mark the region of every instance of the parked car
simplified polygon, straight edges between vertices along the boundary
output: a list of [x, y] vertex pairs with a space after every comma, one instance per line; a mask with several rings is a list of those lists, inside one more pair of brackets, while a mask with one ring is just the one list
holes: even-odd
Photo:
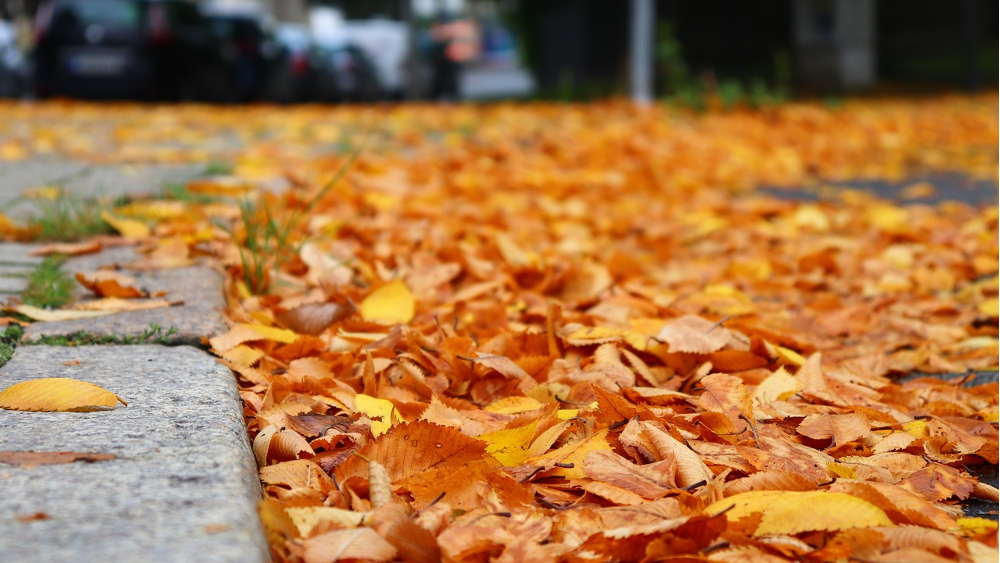
[[378, 71], [375, 65], [364, 50], [352, 44], [347, 44], [338, 46], [327, 46], [319, 48], [323, 56], [328, 62], [333, 86], [324, 90], [332, 93], [333, 97], [324, 98], [319, 101], [338, 102], [363, 102], [384, 99], [385, 91], [380, 80]]
[[410, 54], [410, 28], [406, 23], [382, 18], [374, 18], [365, 20], [345, 20], [342, 30], [348, 43], [361, 49], [374, 69], [384, 96], [395, 98], [402, 98], [407, 82], [407, 65]]
[[209, 21], [216, 39], [222, 43], [222, 52], [234, 69], [232, 77], [237, 86], [238, 96], [241, 101], [275, 98], [276, 81], [280, 81], [280, 74], [288, 55], [280, 46], [273, 36], [268, 15], [254, 5], [219, 3], [202, 5], [202, 12]]
[[17, 36], [14, 25], [6, 21], [0, 21], [0, 97], [16, 98], [24, 96], [28, 91], [30, 79], [30, 71], [27, 58], [17, 44]]
[[284, 53], [281, 59], [283, 63], [272, 81], [276, 101], [287, 103], [314, 101], [320, 94], [320, 88], [324, 80], [324, 75], [330, 73], [330, 65], [320, 54], [307, 27], [299, 24], [280, 24], [275, 29], [275, 38]]
[[45, 0], [37, 10], [35, 32], [35, 90], [39, 97], [62, 95], [78, 97], [111, 98], [225, 100], [233, 97], [235, 87], [211, 28], [193, 3], [181, 0]]

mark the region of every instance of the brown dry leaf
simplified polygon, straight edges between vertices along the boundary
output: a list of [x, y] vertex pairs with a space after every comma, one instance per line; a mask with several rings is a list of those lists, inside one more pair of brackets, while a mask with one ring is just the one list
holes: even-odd
[[56, 243], [44, 245], [34, 249], [28, 253], [32, 256], [47, 256], [56, 254], [68, 256], [76, 256], [95, 253], [101, 251], [102, 247], [99, 242], [91, 241], [71, 243]]
[[722, 326], [695, 315], [687, 315], [667, 322], [656, 337], [669, 345], [671, 352], [678, 352], [704, 354], [718, 351], [728, 344], [731, 338], [730, 331]]
[[329, 326], [338, 321], [350, 316], [354, 311], [354, 307], [349, 304], [325, 303], [306, 303], [298, 306], [278, 315], [277, 320], [287, 327], [298, 334], [319, 335]]
[[34, 521], [47, 520], [52, 518], [52, 516], [44, 512], [37, 512], [27, 515], [20, 515], [16, 516], [16, 519], [21, 522], [30, 522]]
[[127, 407], [126, 402], [113, 393], [91, 383], [68, 378], [41, 378], [18, 383], [10, 386], [0, 392], [0, 408], [25, 411], [62, 412], [86, 412], [112, 409], [120, 402]]
[[[384, 434], [361, 449], [359, 453], [366, 458], [381, 463], [388, 471], [391, 481], [395, 483], [435, 468], [446, 466], [457, 466], [479, 458], [485, 454], [486, 444], [478, 440], [466, 436], [454, 429], [422, 421], [416, 421], [392, 427]], [[338, 478], [345, 479], [352, 475], [367, 476], [367, 463], [358, 458], [351, 458], [337, 470]]]
[[146, 310], [170, 307], [174, 304], [164, 299], [124, 299], [116, 297], [107, 297], [105, 298], [77, 303], [72, 306], [72, 310], [85, 311], [97, 311], [120, 312]]
[[300, 434], [288, 430], [280, 429], [272, 424], [257, 434], [253, 442], [253, 450], [258, 462], [259, 466], [264, 467], [268, 460], [285, 461], [315, 456], [315, 452], [310, 445]]
[[356, 560], [379, 562], [392, 560], [397, 556], [397, 550], [373, 530], [369, 528], [355, 528], [329, 532], [312, 537], [302, 542], [302, 556], [305, 563], [331, 563], [339, 561]]
[[681, 487], [687, 487], [709, 482], [713, 479], [714, 475], [695, 452], [672, 436], [656, 423], [650, 422], [642, 422], [642, 428], [649, 441], [658, 460], [672, 460], [676, 467], [676, 484]]
[[656, 499], [663, 496], [674, 487], [673, 463], [669, 460], [646, 465], [636, 465], [614, 452], [601, 450], [588, 453], [584, 459], [584, 469], [586, 476], [592, 479], [628, 490], [646, 499]]
[[699, 386], [704, 390], [698, 401], [700, 407], [707, 411], [720, 413], [725, 415], [729, 418], [731, 423], [737, 427], [743, 426], [746, 421], [754, 420], [754, 416], [750, 392], [739, 378], [723, 374], [711, 374], [699, 380]]
[[870, 422], [862, 413], [852, 413], [843, 415], [831, 414], [819, 414], [807, 416], [799, 425], [797, 429], [798, 433], [816, 440], [826, 440], [832, 438], [834, 445], [841, 445], [866, 437], [870, 435]]
[[382, 537], [397, 549], [400, 558], [406, 561], [414, 563], [438, 563], [441, 559], [440, 549], [434, 534], [414, 521], [406, 504], [394, 503], [373, 510], [371, 517], [373, 527]]
[[54, 452], [22, 451], [0, 451], [0, 463], [26, 468], [30, 468], [44, 465], [63, 464], [80, 461], [88, 463], [115, 459], [114, 454], [81, 452], [68, 452], [64, 451]]
[[147, 297], [148, 293], [134, 287], [135, 279], [113, 271], [106, 271], [102, 270], [88, 276], [78, 272], [75, 277], [78, 282], [99, 297], [106, 298], [142, 298]]

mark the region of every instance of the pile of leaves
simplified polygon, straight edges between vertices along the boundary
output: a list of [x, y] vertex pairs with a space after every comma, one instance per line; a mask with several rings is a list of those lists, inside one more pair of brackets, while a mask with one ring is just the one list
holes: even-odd
[[[623, 104], [457, 107], [400, 106], [377, 118], [360, 157], [316, 151], [317, 136], [334, 139], [328, 128], [359, 132], [374, 109], [255, 109], [241, 126], [224, 113], [215, 121], [253, 138], [229, 178], [200, 180], [188, 190], [217, 197], [252, 192], [255, 180], [281, 175], [290, 188], [280, 195], [264, 192], [250, 205], [169, 201], [132, 203], [109, 216], [150, 225], [142, 267], [172, 267], [208, 257], [226, 271], [231, 330], [210, 340], [210, 347], [237, 376], [265, 495], [260, 511], [276, 559], [291, 561], [722, 561], [995, 561], [998, 529], [992, 520], [965, 517], [957, 501], [973, 497], [997, 501], [997, 490], [972, 477], [969, 467], [998, 462], [998, 384], [962, 387], [962, 380], [898, 379], [902, 374], [997, 369], [998, 213], [996, 206], [896, 204], [844, 189], [834, 202], [788, 201], [751, 188], [860, 177], [895, 178], [934, 168], [997, 177], [997, 95], [917, 101], [852, 102], [835, 111], [809, 104], [696, 117]], [[42, 106], [29, 110], [51, 116], [79, 108]], [[170, 113], [173, 127], [205, 108]], [[222, 135], [201, 122], [191, 135]], [[331, 187], [325, 181], [350, 164], [349, 172]]]

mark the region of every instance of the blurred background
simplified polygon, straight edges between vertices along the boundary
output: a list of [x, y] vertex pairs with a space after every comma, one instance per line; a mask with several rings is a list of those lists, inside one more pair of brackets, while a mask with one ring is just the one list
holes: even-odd
[[759, 105], [793, 96], [834, 96], [851, 92], [973, 90], [996, 87], [998, 76], [998, 2], [985, 0], [785, 0], [703, 1], [657, 0], [203, 0], [0, 0], [0, 96], [19, 98], [71, 98], [225, 102], [328, 103], [403, 100], [591, 99], [629, 95], [640, 101], [668, 98], [696, 108], [710, 103]]

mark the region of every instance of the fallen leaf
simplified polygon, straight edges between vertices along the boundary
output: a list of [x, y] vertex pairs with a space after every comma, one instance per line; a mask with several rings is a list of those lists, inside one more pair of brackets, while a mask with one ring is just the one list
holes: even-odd
[[124, 299], [116, 297], [105, 297], [105, 298], [77, 303], [72, 306], [72, 310], [81, 311], [90, 311], [123, 312], [156, 309], [170, 307], [173, 305], [170, 301], [163, 299]]
[[372, 421], [371, 426], [371, 430], [374, 437], [382, 435], [392, 427], [393, 419], [393, 414], [395, 407], [392, 402], [384, 399], [379, 399], [363, 394], [359, 394], [354, 397], [355, 409], [369, 417]]
[[334, 303], [307, 303], [296, 307], [278, 315], [278, 320], [284, 325], [296, 333], [311, 335], [319, 335], [330, 325], [351, 315], [354, 311], [354, 307], [349, 304], [345, 305]]
[[37, 321], [46, 322], [52, 322], [94, 318], [114, 314], [115, 311], [100, 310], [96, 311], [65, 309], [47, 310], [24, 304], [8, 308], [11, 310]]
[[883, 526], [891, 526], [892, 522], [881, 509], [870, 503], [847, 494], [819, 492], [769, 491], [757, 491], [743, 493], [726, 498], [706, 507], [705, 511], [710, 514], [724, 512], [730, 523], [755, 514], [761, 515], [760, 523], [753, 532], [755, 536], [778, 535], [793, 535], [808, 531], [832, 531]]
[[27, 515], [22, 515], [16, 516], [16, 519], [21, 522], [27, 522], [45, 520], [53, 518], [48, 514], [44, 512], [37, 512]]
[[56, 243], [39, 246], [28, 253], [32, 256], [47, 256], [56, 254], [68, 256], [76, 256], [95, 253], [101, 251], [102, 247], [100, 243], [91, 241], [86, 242], [70, 243]]
[[77, 273], [75, 277], [78, 282], [99, 297], [120, 298], [140, 298], [147, 297], [148, 293], [134, 287], [136, 280], [114, 271], [99, 271], [88, 277], [81, 273]]
[[127, 407], [126, 402], [116, 395], [94, 384], [69, 378], [39, 378], [15, 384], [0, 392], [0, 408], [12, 410], [54, 412], [58, 411], [69, 412], [85, 412], [112, 409], [120, 402]]
[[101, 212], [101, 218], [117, 231], [122, 236], [128, 238], [145, 238], [151, 235], [151, 229], [144, 223], [135, 219], [117, 217], [103, 210]]
[[22, 451], [0, 451], [0, 463], [26, 468], [48, 465], [72, 463], [77, 461], [90, 462], [104, 461], [115, 459], [114, 455], [105, 453], [71, 452], [62, 451], [56, 452]]
[[329, 563], [348, 560], [360, 560], [377, 562], [390, 561], [396, 557], [397, 551], [394, 547], [370, 528], [354, 528], [345, 530], [338, 530], [321, 534], [303, 541], [303, 559], [305, 563]]
[[362, 302], [360, 306], [361, 315], [365, 320], [382, 324], [406, 323], [413, 319], [415, 312], [415, 301], [409, 290], [401, 280], [395, 280], [381, 286], [370, 293]]
[[680, 352], [705, 354], [721, 350], [731, 339], [730, 331], [718, 324], [697, 316], [687, 315], [667, 322], [656, 337], [669, 345], [672, 352]]

